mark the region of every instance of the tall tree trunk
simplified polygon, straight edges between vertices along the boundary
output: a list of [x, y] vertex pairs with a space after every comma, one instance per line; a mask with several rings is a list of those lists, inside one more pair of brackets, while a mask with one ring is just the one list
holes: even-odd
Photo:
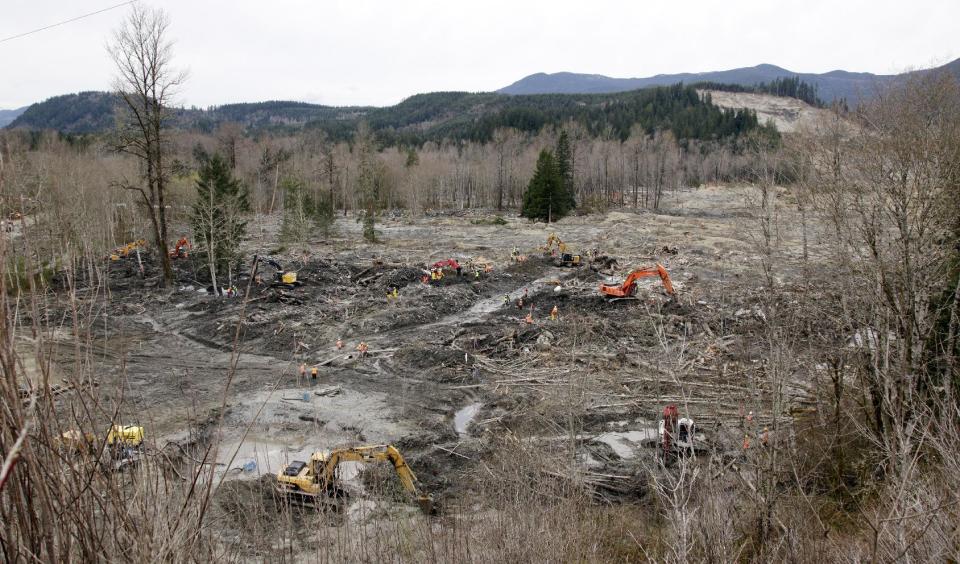
[[211, 278], [211, 283], [213, 287], [214, 295], [220, 295], [219, 290], [216, 273], [215, 238], [215, 215], [214, 204], [215, 206], [214, 195], [215, 187], [212, 183], [208, 188], [208, 224], [207, 247], [208, 267]]
[[159, 222], [159, 234], [160, 238], [158, 244], [163, 272], [163, 283], [164, 287], [170, 287], [173, 283], [173, 272], [167, 242], [168, 237], [165, 207], [165, 184], [162, 169], [162, 154], [159, 144], [160, 129], [158, 124], [156, 135], [158, 141], [156, 151], [156, 169], [154, 172], [156, 176], [158, 212]]

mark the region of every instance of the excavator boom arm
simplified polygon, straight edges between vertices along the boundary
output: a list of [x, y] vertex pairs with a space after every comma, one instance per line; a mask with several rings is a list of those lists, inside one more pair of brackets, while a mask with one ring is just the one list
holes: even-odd
[[667, 269], [660, 264], [658, 264], [654, 267], [643, 268], [632, 271], [620, 286], [601, 284], [600, 290], [605, 295], [617, 297], [624, 297], [632, 295], [634, 287], [638, 280], [652, 276], [659, 276], [666, 292], [671, 296], [675, 295], [675, 291]]
[[352, 461], [357, 462], [371, 462], [388, 461], [393, 465], [404, 488], [413, 495], [420, 495], [416, 485], [417, 480], [415, 475], [406, 463], [403, 457], [397, 449], [391, 445], [384, 445], [380, 446], [358, 447], [335, 450], [328, 457], [322, 469], [315, 468], [317, 478], [321, 483], [332, 484], [335, 480], [335, 472], [338, 465], [342, 462]]

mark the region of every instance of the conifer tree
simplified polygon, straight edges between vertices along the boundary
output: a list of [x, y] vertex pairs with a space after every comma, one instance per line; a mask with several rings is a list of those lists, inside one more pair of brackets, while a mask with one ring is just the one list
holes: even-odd
[[239, 254], [239, 246], [246, 234], [247, 222], [243, 215], [249, 211], [248, 195], [241, 182], [234, 177], [226, 160], [216, 153], [211, 157], [202, 159], [196, 182], [197, 198], [193, 207], [191, 217], [196, 241], [199, 252], [206, 257], [206, 262], [214, 289], [218, 287], [217, 272], [226, 268], [228, 272], [228, 281], [232, 283], [232, 264]]
[[552, 153], [547, 150], [542, 150], [539, 156], [535, 172], [525, 193], [521, 216], [536, 220], [543, 220], [549, 222], [555, 221], [565, 216], [572, 208], [569, 197], [564, 187], [557, 163]]

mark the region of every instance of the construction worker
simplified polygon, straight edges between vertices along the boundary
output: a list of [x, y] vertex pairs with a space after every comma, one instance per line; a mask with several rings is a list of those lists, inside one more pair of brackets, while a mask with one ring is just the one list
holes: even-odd
[[306, 373], [306, 367], [305, 363], [301, 363], [301, 364], [299, 368], [299, 374], [301, 379], [305, 377]]
[[357, 346], [356, 350], [360, 353], [360, 357], [362, 358], [368, 355], [368, 346], [365, 342], [361, 341]]
[[550, 313], [550, 319], [553, 321], [557, 321], [558, 317], [558, 306], [554, 305]]
[[344, 344], [341, 338], [338, 338], [335, 345], [337, 350], [342, 350], [344, 345]]
[[316, 380], [318, 377], [318, 367], [315, 365], [311, 367], [311, 379]]

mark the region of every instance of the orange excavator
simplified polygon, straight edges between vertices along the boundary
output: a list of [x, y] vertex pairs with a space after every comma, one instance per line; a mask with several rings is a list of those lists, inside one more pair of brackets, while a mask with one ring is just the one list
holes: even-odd
[[188, 258], [188, 251], [192, 248], [189, 242], [186, 237], [181, 237], [176, 243], [175, 248], [169, 252], [170, 258]]
[[621, 285], [614, 285], [600, 284], [600, 292], [606, 297], [612, 299], [617, 299], [631, 297], [636, 293], [637, 281], [643, 278], [654, 276], [659, 276], [667, 294], [671, 296], [675, 296], [675, 292], [668, 271], [660, 263], [653, 267], [637, 269], [630, 273]]

